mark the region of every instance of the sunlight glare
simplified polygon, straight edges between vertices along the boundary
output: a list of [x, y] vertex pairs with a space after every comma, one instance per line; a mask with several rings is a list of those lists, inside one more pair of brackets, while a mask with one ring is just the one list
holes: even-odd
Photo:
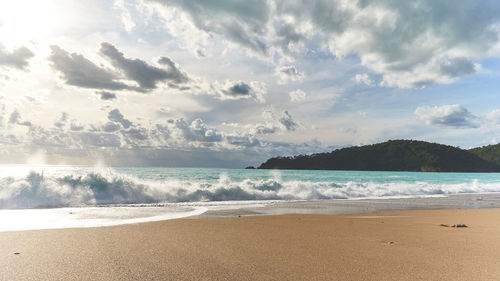
[[0, 33], [3, 43], [9, 44], [21, 44], [28, 40], [38, 41], [55, 33], [56, 29], [62, 24], [62, 15], [53, 0], [4, 0], [0, 2]]

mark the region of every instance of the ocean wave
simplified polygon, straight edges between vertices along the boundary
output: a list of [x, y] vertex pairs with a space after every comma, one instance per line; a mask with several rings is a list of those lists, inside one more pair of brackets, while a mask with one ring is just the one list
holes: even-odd
[[271, 179], [247, 179], [240, 181], [233, 181], [227, 174], [220, 174], [218, 180], [213, 181], [162, 180], [163, 181], [144, 180], [128, 175], [119, 173], [111, 169], [101, 171], [97, 170], [78, 174], [69, 173], [65, 174], [53, 174], [45, 175], [41, 172], [32, 171], [23, 176], [11, 176], [1, 175], [0, 180], [0, 208], [25, 208], [62, 207], [87, 205], [176, 203], [181, 202], [234, 201], [273, 200], [305, 200], [398, 197], [457, 194], [462, 193], [483, 193], [500, 192], [500, 184], [490, 183], [481, 183], [475, 179], [470, 182], [455, 184], [433, 184], [425, 182], [395, 182], [381, 183], [352, 181], [343, 183], [302, 181], [283, 181], [279, 175]]

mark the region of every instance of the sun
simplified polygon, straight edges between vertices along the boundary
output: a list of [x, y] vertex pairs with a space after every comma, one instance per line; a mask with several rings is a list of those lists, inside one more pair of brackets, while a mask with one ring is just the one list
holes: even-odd
[[58, 27], [62, 25], [62, 14], [54, 0], [2, 0], [0, 3], [0, 36], [2, 44], [16, 45], [28, 41], [39, 41], [52, 35], [57, 31]]

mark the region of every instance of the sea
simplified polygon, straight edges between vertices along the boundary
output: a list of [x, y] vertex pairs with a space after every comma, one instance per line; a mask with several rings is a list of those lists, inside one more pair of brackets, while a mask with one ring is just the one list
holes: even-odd
[[[419, 204], [428, 204], [437, 198], [456, 198], [461, 195], [469, 195], [460, 198], [460, 202], [481, 202], [489, 194], [498, 199], [493, 203], [500, 204], [500, 173], [452, 173], [360, 171], [292, 170], [225, 169], [211, 168], [120, 167], [48, 166], [9, 165], [0, 167], [0, 231], [80, 227], [94, 227], [154, 221], [203, 215], [208, 213], [217, 214], [237, 214], [237, 210], [248, 210], [244, 214], [307, 213], [322, 206], [331, 211], [333, 206], [371, 206], [382, 201], [382, 207], [407, 202], [406, 208], [412, 208], [410, 203], [418, 199]], [[479, 203], [472, 206], [487, 207], [494, 204]], [[440, 200], [435, 203], [438, 208], [448, 201]]]

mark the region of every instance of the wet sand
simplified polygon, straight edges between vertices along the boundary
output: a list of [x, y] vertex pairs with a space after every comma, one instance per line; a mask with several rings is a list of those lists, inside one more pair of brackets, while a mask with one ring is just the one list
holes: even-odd
[[[108, 227], [7, 232], [0, 233], [0, 280], [498, 280], [500, 273], [500, 209], [469, 209], [465, 210], [428, 210], [382, 211], [370, 214], [352, 215], [297, 215], [191, 218]], [[440, 225], [466, 224], [466, 228], [445, 227]]]

